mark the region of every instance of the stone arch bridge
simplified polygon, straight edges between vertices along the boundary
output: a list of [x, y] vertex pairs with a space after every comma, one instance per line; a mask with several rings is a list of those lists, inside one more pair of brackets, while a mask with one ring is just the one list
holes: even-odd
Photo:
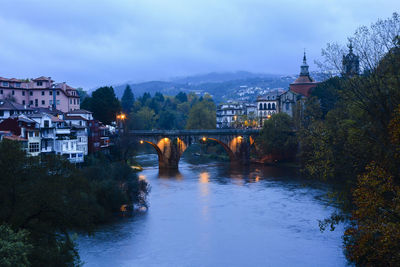
[[248, 165], [250, 162], [250, 148], [254, 143], [255, 137], [259, 134], [259, 130], [255, 129], [219, 129], [217, 130], [134, 130], [129, 132], [130, 138], [139, 143], [148, 143], [153, 146], [158, 155], [159, 165], [159, 169], [178, 169], [179, 160], [186, 148], [192, 144], [203, 141], [212, 140], [220, 144], [225, 150], [229, 156], [231, 163], [237, 165]]

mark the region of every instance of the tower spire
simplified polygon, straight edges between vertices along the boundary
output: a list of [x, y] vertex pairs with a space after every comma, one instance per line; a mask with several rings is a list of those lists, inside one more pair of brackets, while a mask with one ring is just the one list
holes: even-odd
[[306, 53], [304, 48], [303, 63], [301, 66], [301, 69], [300, 76], [309, 76], [309, 67], [306, 60]]

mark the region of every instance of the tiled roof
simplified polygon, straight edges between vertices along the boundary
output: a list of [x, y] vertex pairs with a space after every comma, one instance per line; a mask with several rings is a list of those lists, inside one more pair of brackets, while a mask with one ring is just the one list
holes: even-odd
[[82, 109], [78, 109], [76, 110], [75, 110], [67, 112], [67, 114], [92, 114], [92, 112]]
[[24, 110], [29, 111], [33, 111], [34, 109], [27, 107], [21, 104], [19, 104], [8, 99], [0, 99], [0, 110], [17, 110], [19, 111]]
[[87, 119], [81, 116], [66, 116], [68, 115], [64, 116], [64, 119], [67, 120], [83, 120], [87, 121]]
[[46, 77], [43, 76], [33, 79], [33, 81], [52, 81], [51, 78], [52, 77]]
[[28, 141], [27, 139], [17, 136], [18, 135], [14, 135], [8, 136], [9, 135], [5, 136], [4, 135], [3, 139], [6, 139], [14, 141]]

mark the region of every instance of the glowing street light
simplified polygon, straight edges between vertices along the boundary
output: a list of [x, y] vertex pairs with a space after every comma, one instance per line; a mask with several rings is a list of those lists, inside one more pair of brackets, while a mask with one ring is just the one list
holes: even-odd
[[140, 144], [143, 144], [145, 142], [142, 140], [140, 140]]
[[205, 137], [203, 137], [202, 140], [204, 142], [208, 139]]

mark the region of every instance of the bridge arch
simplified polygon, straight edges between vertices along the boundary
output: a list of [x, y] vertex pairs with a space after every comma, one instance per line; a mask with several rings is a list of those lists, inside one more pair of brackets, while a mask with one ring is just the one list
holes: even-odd
[[230, 129], [224, 129], [222, 130], [187, 130], [165, 131], [132, 131], [131, 133], [133, 138], [140, 141], [141, 144], [146, 143], [150, 144], [156, 151], [158, 156], [159, 164], [159, 169], [178, 169], [179, 160], [186, 149], [192, 144], [203, 139], [203, 141], [209, 140], [216, 142], [224, 148], [230, 159], [231, 163], [246, 165], [250, 163], [250, 147], [254, 145], [254, 135], [258, 135], [258, 130]]

